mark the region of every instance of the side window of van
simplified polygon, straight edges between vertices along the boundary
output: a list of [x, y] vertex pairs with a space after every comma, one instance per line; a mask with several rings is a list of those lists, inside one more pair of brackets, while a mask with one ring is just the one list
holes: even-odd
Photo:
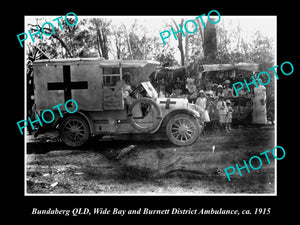
[[123, 110], [124, 108], [124, 101], [122, 97], [122, 93], [121, 91], [117, 92], [115, 90], [117, 82], [121, 80], [122, 78], [121, 72], [121, 68], [119, 67], [103, 67], [103, 106], [104, 110]]
[[116, 84], [121, 78], [120, 68], [103, 67], [103, 81], [104, 87], [109, 87], [114, 91]]

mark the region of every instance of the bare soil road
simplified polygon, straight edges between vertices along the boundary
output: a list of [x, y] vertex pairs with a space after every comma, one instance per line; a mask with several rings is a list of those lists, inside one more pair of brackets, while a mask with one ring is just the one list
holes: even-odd
[[[228, 181], [223, 169], [238, 163], [243, 167], [243, 160], [247, 161], [251, 157], [274, 147], [274, 126], [269, 125], [262, 127], [246, 127], [234, 129], [229, 132], [213, 132], [204, 134], [194, 145], [187, 147], [176, 147], [166, 140], [155, 141], [148, 138], [138, 141], [128, 141], [105, 139], [76, 150], [66, 148], [59, 140], [56, 134], [41, 135], [35, 141], [32, 137], [28, 137], [26, 160], [26, 190], [28, 194], [148, 194], [200, 194], [274, 194], [275, 160], [270, 156], [271, 165], [262, 157], [263, 165], [261, 169], [248, 173], [244, 168], [242, 178], [237, 172], [231, 176], [232, 181]], [[125, 148], [133, 144], [131, 151], [126, 152]]]

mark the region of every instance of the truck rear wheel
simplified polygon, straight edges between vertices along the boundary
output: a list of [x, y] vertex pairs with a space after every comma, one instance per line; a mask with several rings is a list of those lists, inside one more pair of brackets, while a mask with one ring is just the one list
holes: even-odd
[[74, 115], [67, 117], [62, 123], [60, 127], [60, 134], [61, 138], [64, 143], [65, 144], [70, 147], [78, 147], [83, 145], [89, 138], [90, 137], [89, 126], [86, 120], [79, 116]]
[[196, 119], [192, 116], [187, 114], [178, 114], [174, 116], [168, 121], [166, 128], [166, 133], [168, 137], [169, 140], [174, 144], [178, 146], [186, 146], [191, 145], [196, 142], [200, 134], [201, 129], [200, 125]]

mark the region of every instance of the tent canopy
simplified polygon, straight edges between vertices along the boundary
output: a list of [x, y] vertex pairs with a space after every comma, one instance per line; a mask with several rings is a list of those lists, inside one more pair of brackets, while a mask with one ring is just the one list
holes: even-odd
[[204, 70], [202, 72], [216, 71], [227, 70], [238, 70], [253, 71], [257, 72], [261, 71], [260, 66], [260, 64], [252, 63], [240, 63], [236, 64], [218, 64], [202, 65]]

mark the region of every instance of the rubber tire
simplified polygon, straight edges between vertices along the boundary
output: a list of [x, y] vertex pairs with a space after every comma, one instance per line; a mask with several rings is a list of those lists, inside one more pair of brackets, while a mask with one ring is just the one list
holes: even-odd
[[[166, 133], [170, 142], [178, 146], [188, 146], [194, 144], [198, 139], [200, 135], [201, 131], [201, 127], [197, 119], [190, 115], [186, 114], [177, 114], [172, 117], [171, 117], [167, 123], [166, 128]], [[187, 141], [181, 141], [177, 139], [176, 138], [172, 133], [172, 126], [177, 120], [182, 119], [189, 120], [194, 129], [195, 130], [193, 135], [192, 138]]]
[[[89, 139], [90, 137], [90, 131], [88, 123], [84, 118], [80, 117], [81, 116], [71, 115], [73, 116], [69, 116], [61, 123], [59, 131], [60, 132], [60, 136], [65, 145], [66, 145], [73, 148], [79, 147], [86, 143]], [[82, 132], [79, 132], [83, 135], [79, 141], [75, 142], [73, 142], [69, 139], [67, 137], [66, 133], [65, 133], [68, 128], [65, 126], [69, 126], [69, 125], [73, 120], [73, 122], [77, 122], [77, 125], [78, 123], [81, 129], [82, 127]]]
[[[149, 98], [143, 98], [135, 100], [129, 107], [128, 112], [128, 119], [131, 125], [137, 130], [143, 132], [150, 132], [156, 130], [160, 124], [160, 122], [162, 118], [162, 113], [159, 107], [155, 101]], [[135, 123], [135, 122], [132, 115], [132, 111], [136, 104], [144, 102], [148, 103], [153, 106], [158, 113], [156, 122], [151, 126], [146, 128], [142, 127]]]

